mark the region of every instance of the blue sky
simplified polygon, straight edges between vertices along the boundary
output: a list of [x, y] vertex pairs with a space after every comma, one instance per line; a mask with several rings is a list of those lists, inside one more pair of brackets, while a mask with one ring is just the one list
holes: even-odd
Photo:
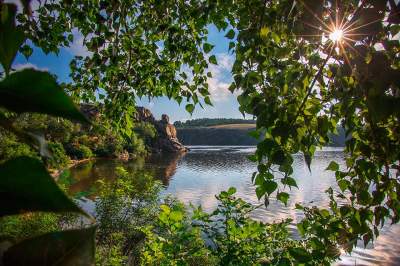
[[[138, 105], [144, 106], [150, 109], [157, 118], [161, 117], [161, 114], [165, 113], [169, 115], [172, 121], [206, 117], [213, 118], [242, 118], [243, 116], [238, 110], [237, 96], [229, 92], [228, 88], [232, 79], [230, 70], [234, 60], [234, 56], [228, 52], [228, 41], [224, 36], [226, 32], [220, 32], [213, 26], [209, 26], [209, 42], [215, 46], [211, 53], [216, 54], [219, 66], [211, 65], [210, 70], [213, 74], [213, 78], [208, 79], [209, 88], [214, 106], [205, 106], [203, 110], [200, 106], [196, 108], [192, 116], [185, 111], [184, 102], [179, 106], [176, 102], [163, 97], [150, 100], [144, 99], [138, 101]], [[69, 48], [63, 48], [58, 55], [54, 54], [44, 54], [40, 49], [35, 48], [31, 57], [27, 60], [23, 55], [19, 54], [14, 62], [13, 68], [18, 69], [33, 67], [44, 70], [50, 71], [58, 76], [59, 81], [68, 82], [70, 73], [69, 64], [74, 55], [84, 55], [86, 52], [82, 45], [82, 38], [77, 33], [74, 42]]]

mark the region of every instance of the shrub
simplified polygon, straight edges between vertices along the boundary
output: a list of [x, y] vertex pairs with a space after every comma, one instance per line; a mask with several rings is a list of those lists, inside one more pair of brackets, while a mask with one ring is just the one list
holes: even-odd
[[0, 218], [0, 239], [5, 239], [14, 242], [18, 240], [27, 238], [57, 230], [59, 229], [58, 222], [58, 215], [51, 213], [28, 213], [23, 215], [15, 216], [8, 216]]
[[123, 151], [123, 139], [119, 137], [116, 137], [111, 135], [107, 135], [105, 136], [99, 136], [98, 140], [95, 144], [94, 150], [95, 154], [99, 157], [118, 157]]
[[18, 142], [16, 137], [13, 134], [0, 130], [0, 162], [3, 162], [10, 159], [16, 158], [20, 156], [38, 157], [36, 152], [31, 149], [28, 145], [24, 143]]
[[157, 131], [153, 124], [145, 122], [138, 122], [135, 124], [134, 131], [142, 138], [143, 138], [146, 143], [147, 144], [151, 142], [156, 136], [157, 135]]
[[69, 156], [73, 159], [79, 159], [77, 160], [86, 159], [93, 157], [93, 154], [89, 147], [86, 146], [81, 144], [68, 144], [66, 147], [66, 151]]
[[131, 138], [125, 146], [125, 148], [129, 153], [138, 154], [145, 154], [146, 152], [146, 146], [143, 139], [138, 136], [139, 135], [133, 134], [132, 134]]
[[100, 185], [98, 197], [95, 206], [96, 219], [98, 223], [97, 240], [98, 245], [97, 254], [99, 264], [104, 265], [113, 265], [107, 258], [114, 257], [114, 261], [125, 260], [125, 257], [138, 252], [139, 243], [143, 241], [143, 235], [138, 228], [153, 223], [158, 214], [159, 191], [161, 190], [161, 184], [150, 176], [142, 172], [128, 173], [123, 167], [117, 167], [116, 171], [118, 178], [113, 182], [99, 181]]
[[70, 160], [66, 153], [62, 144], [53, 142], [49, 142], [48, 144], [48, 148], [52, 155], [52, 157], [47, 160], [47, 163], [49, 167], [54, 168], [59, 168], [57, 169], [63, 168], [67, 166]]
[[160, 206], [161, 211], [155, 226], [148, 226], [142, 229], [146, 236], [146, 241], [141, 251], [141, 265], [218, 265], [218, 260], [206, 246], [204, 241], [201, 236], [201, 229], [192, 226], [182, 203], [173, 202], [172, 204], [164, 204]]
[[141, 263], [145, 265], [283, 265], [328, 265], [338, 258], [340, 253], [323, 253], [323, 244], [316, 242], [315, 238], [308, 240], [295, 240], [290, 237], [288, 227], [291, 221], [290, 219], [277, 223], [267, 224], [250, 218], [249, 214], [256, 208], [239, 198], [233, 197], [237, 189], [231, 188], [216, 196], [219, 202], [218, 207], [210, 214], [203, 212], [201, 206], [193, 209], [193, 215], [189, 218], [182, 204], [176, 203], [160, 205], [161, 210], [155, 224], [142, 229], [146, 236], [146, 240], [141, 250]]

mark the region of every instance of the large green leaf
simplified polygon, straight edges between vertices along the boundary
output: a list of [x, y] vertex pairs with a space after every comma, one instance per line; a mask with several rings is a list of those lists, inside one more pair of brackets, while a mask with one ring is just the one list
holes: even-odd
[[78, 230], [71, 230], [49, 233], [30, 239], [25, 240], [13, 246], [6, 251], [3, 258], [5, 266], [12, 265], [40, 265], [44, 266], [49, 265], [68, 265], [81, 266], [94, 265], [95, 244], [94, 240], [95, 234], [95, 227], [90, 227], [90, 228]]
[[25, 41], [25, 36], [22, 30], [15, 25], [15, 18], [17, 7], [15, 4], [1, 4], [0, 15], [0, 62], [4, 68], [6, 73], [8, 74], [10, 70], [13, 61], [20, 47]]
[[77, 212], [87, 215], [71, 200], [64, 193], [58, 186], [53, 179], [48, 173], [42, 163], [36, 159], [28, 157], [19, 157], [8, 161], [0, 165], [0, 216], [17, 214], [25, 212], [34, 211], [63, 212]]
[[55, 78], [47, 72], [40, 71], [32, 69], [24, 69], [24, 70], [12, 73], [2, 81], [0, 83], [0, 105], [3, 106], [12, 111], [20, 113], [25, 112], [35, 112], [48, 114], [84, 122], [88, 122], [87, 118], [79, 111], [69, 97], [57, 83]]

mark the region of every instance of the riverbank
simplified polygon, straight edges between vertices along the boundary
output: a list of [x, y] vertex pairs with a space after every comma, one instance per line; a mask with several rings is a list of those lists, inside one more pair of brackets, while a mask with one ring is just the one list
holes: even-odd
[[94, 160], [100, 159], [102, 158], [84, 158], [86, 159], [76, 160], [70, 160], [70, 161], [67, 166], [60, 169], [48, 169], [49, 172], [52, 177], [57, 180], [61, 173], [66, 170], [71, 168], [79, 164], [87, 162]]

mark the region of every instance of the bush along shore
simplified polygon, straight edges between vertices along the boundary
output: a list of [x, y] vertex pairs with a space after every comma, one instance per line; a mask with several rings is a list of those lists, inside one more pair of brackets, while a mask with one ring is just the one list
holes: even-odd
[[[26, 114], [20, 116], [13, 121], [21, 130], [25, 130], [31, 133], [37, 141], [37, 145], [42, 147], [42, 153], [52, 155], [43, 159], [46, 166], [53, 176], [57, 176], [61, 170], [95, 158], [105, 158], [127, 160], [140, 156], [145, 156], [151, 153], [168, 152], [183, 152], [187, 149], [177, 140], [175, 127], [169, 123], [168, 115], [164, 115], [158, 122], [147, 108], [138, 107], [138, 111], [131, 121], [135, 125], [129, 137], [125, 136], [113, 129], [112, 123], [106, 118], [97, 107], [90, 105], [81, 105], [81, 109], [92, 121], [91, 125], [82, 125], [73, 123], [68, 120], [40, 114]], [[39, 158], [36, 152], [28, 145], [17, 140], [17, 135], [0, 128], [0, 163], [21, 156]]]

